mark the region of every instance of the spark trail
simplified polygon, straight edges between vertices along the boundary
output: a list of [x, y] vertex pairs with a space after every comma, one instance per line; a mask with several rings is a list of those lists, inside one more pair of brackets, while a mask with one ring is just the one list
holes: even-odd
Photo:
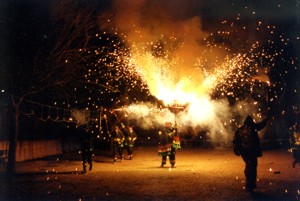
[[[266, 103], [271, 100], [267, 93], [275, 84], [270, 83], [269, 74], [270, 69], [276, 64], [276, 58], [285, 53], [283, 49], [272, 49], [274, 42], [271, 35], [269, 38], [265, 37], [263, 42], [257, 41], [245, 41], [244, 48], [235, 52], [224, 43], [217, 42], [215, 38], [230, 38], [232, 41], [237, 34], [244, 35], [242, 26], [225, 19], [220, 21], [225, 28], [214, 33], [205, 32], [201, 26], [201, 20], [198, 16], [182, 17], [174, 17], [174, 8], [168, 3], [162, 3], [146, 1], [136, 1], [129, 6], [126, 1], [115, 1], [112, 12], [115, 13], [106, 18], [102, 16], [101, 19], [105, 19], [101, 24], [103, 30], [118, 36], [128, 47], [126, 54], [121, 51], [115, 51], [118, 58], [125, 58], [128, 65], [129, 78], [134, 86], [137, 82], [133, 80], [141, 77], [152, 95], [163, 102], [163, 108], [153, 103], [133, 103], [118, 109], [125, 112], [127, 118], [137, 120], [140, 126], [147, 128], [161, 126], [166, 120], [173, 121], [174, 116], [165, 106], [175, 101], [180, 104], [188, 104], [186, 110], [178, 114], [177, 120], [183, 127], [189, 125], [207, 129], [214, 135], [220, 135], [224, 138], [230, 138], [233, 127], [239, 125], [246, 114], [252, 114], [256, 118], [261, 118], [267, 109]], [[277, 31], [275, 27], [259, 21], [256, 28], [265, 34], [268, 30], [271, 34]], [[281, 43], [288, 43], [283, 38]], [[118, 43], [113, 46], [118, 50]], [[236, 21], [242, 17], [238, 15]], [[139, 87], [138, 84], [132, 88]]]

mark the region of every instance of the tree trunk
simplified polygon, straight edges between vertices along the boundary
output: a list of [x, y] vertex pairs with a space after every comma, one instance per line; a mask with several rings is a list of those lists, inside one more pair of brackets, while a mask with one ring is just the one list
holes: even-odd
[[15, 173], [16, 152], [19, 129], [19, 113], [20, 105], [22, 101], [22, 98], [15, 102], [14, 98], [12, 98], [12, 102], [14, 114], [13, 113], [15, 122], [14, 129], [11, 129], [9, 135], [9, 147], [8, 156], [7, 171], [8, 175], [14, 175]]

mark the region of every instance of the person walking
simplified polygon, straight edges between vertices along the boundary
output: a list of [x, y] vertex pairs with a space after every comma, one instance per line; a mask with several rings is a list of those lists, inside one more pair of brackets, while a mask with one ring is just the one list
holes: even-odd
[[262, 156], [262, 151], [260, 141], [258, 135], [258, 131], [264, 128], [268, 121], [269, 117], [259, 123], [255, 123], [252, 117], [248, 115], [245, 120], [243, 125], [237, 129], [234, 136], [233, 145], [235, 154], [242, 157], [242, 158], [245, 163], [245, 167], [244, 172], [246, 179], [246, 190], [249, 192], [253, 192], [253, 190], [257, 188], [256, 184], [257, 172], [258, 160], [257, 158]]
[[174, 145], [173, 140], [174, 136], [177, 136], [177, 129], [172, 127], [172, 123], [170, 122], [166, 122], [165, 125], [164, 129], [161, 131], [159, 131], [159, 138], [158, 155], [162, 157], [161, 166], [162, 167], [166, 166], [167, 158], [168, 156], [169, 158], [172, 169], [176, 167], [176, 159], [175, 157], [176, 153], [176, 149], [178, 149], [179, 148], [177, 140], [175, 144]]
[[134, 131], [132, 126], [127, 126], [127, 127], [123, 124], [121, 124], [125, 136], [124, 147], [127, 151], [129, 161], [130, 160], [134, 159], [133, 158], [133, 150], [135, 142], [137, 138], [137, 135], [135, 131]]
[[86, 163], [90, 164], [89, 165], [89, 171], [93, 170], [92, 169], [92, 163], [93, 147], [92, 130], [91, 132], [90, 124], [88, 123], [80, 125], [77, 127], [80, 129], [81, 139], [81, 150], [82, 158], [83, 172], [85, 175], [86, 171]]
[[125, 137], [123, 133], [120, 129], [119, 126], [116, 125], [114, 131], [112, 133], [113, 150], [113, 162], [115, 163], [117, 161], [118, 157], [118, 154], [121, 161], [122, 161], [124, 157], [123, 152], [123, 148]]

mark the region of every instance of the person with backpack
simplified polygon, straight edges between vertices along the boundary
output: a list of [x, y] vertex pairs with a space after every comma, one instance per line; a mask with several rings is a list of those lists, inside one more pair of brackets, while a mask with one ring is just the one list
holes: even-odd
[[269, 117], [259, 123], [255, 123], [252, 117], [248, 115], [245, 120], [243, 125], [236, 130], [234, 137], [233, 144], [234, 152], [237, 156], [241, 156], [245, 163], [245, 167], [244, 172], [246, 179], [246, 190], [249, 192], [253, 192], [253, 190], [257, 188], [256, 183], [258, 162], [257, 158], [262, 156], [262, 151], [260, 141], [258, 135], [258, 131], [263, 129], [266, 125], [269, 119]]

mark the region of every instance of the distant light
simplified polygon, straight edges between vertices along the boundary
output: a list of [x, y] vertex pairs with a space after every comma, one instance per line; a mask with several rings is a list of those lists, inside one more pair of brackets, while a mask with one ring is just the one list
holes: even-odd
[[6, 91], [3, 89], [0, 91], [3, 93]]

